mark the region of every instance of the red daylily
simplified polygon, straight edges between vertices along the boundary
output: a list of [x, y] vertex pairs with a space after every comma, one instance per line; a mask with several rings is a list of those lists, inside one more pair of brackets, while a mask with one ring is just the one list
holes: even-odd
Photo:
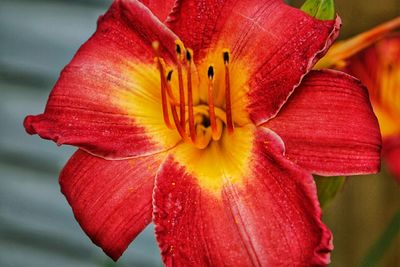
[[326, 51], [337, 35], [340, 20], [320, 21], [278, 0], [216, 1], [177, 1], [165, 24], [158, 20], [166, 17], [165, 8], [151, 2], [147, 3], [158, 18], [141, 2], [130, 0], [117, 0], [99, 21], [97, 31], [80, 49], [61, 75], [51, 94], [44, 114], [27, 117], [24, 123], [27, 131], [58, 143], [75, 145], [80, 148], [69, 161], [60, 176], [61, 188], [73, 209], [76, 218], [89, 237], [109, 255], [116, 260], [141, 230], [153, 220], [164, 263], [168, 266], [291, 266], [327, 265], [332, 248], [331, 233], [321, 221], [321, 214], [312, 173], [327, 175], [347, 175], [378, 172], [380, 163], [380, 135], [378, 125], [369, 102], [367, 92], [355, 78], [333, 70], [310, 71], [314, 64]]
[[348, 73], [358, 78], [367, 86], [374, 111], [377, 116], [380, 126], [383, 142], [382, 156], [383, 156], [390, 172], [400, 181], [400, 32], [393, 31], [400, 28], [400, 16], [366, 32], [344, 41], [335, 44], [325, 57], [319, 62], [319, 66], [325, 67], [330, 66]]

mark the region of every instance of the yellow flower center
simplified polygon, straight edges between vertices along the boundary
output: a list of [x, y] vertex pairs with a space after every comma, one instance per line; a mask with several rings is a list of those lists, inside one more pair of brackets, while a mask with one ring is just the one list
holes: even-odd
[[[232, 115], [232, 108], [229, 61], [230, 61], [230, 54], [228, 50], [224, 49], [221, 54], [220, 60], [223, 64], [224, 73], [223, 78], [224, 82], [223, 86], [216, 84], [215, 70], [213, 65], [209, 63], [206, 73], [200, 73], [193, 60], [193, 51], [186, 48], [184, 53], [183, 45], [178, 41], [176, 42], [177, 76], [177, 85], [174, 86], [172, 80], [174, 70], [166, 70], [166, 66], [165, 62], [158, 54], [158, 42], [153, 42], [153, 47], [156, 54], [156, 60], [160, 76], [160, 81], [162, 104], [162, 109], [164, 121], [167, 127], [171, 129], [176, 129], [182, 139], [187, 143], [192, 143], [196, 148], [203, 149], [207, 147], [211, 141], [218, 141], [225, 130], [231, 135], [234, 131], [234, 123]], [[206, 90], [203, 90], [201, 80], [207, 80]], [[202, 99], [201, 95], [201, 91], [206, 91], [206, 99]], [[179, 98], [175, 96], [174, 91], [178, 91]], [[172, 123], [170, 117], [170, 112], [172, 115]], [[196, 82], [197, 77], [200, 81]]]
[[247, 93], [249, 89], [248, 80], [251, 67], [246, 60], [236, 57], [223, 48], [227, 46], [220, 43], [201, 60], [193, 62], [193, 51], [184, 48], [183, 44], [177, 42], [176, 51], [177, 62], [172, 70], [160, 55], [156, 43], [153, 44], [156, 55], [154, 64], [127, 61], [120, 64], [124, 65], [121, 83], [126, 83], [126, 87], [121, 89], [117, 82], [113, 102], [131, 117], [136, 125], [143, 128], [143, 132], [157, 144], [170, 148], [170, 152], [181, 165], [198, 180], [202, 187], [206, 188], [211, 192], [218, 192], [222, 185], [228, 183], [238, 183], [242, 181], [241, 177], [245, 177], [250, 165], [255, 127], [251, 123], [247, 109], [248, 101]]

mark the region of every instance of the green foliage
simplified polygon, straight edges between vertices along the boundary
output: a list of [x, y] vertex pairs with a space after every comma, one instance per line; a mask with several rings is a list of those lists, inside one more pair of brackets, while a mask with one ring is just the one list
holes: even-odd
[[385, 253], [394, 242], [396, 238], [400, 236], [400, 210], [398, 210], [389, 224], [382, 234], [372, 246], [362, 261], [358, 266], [361, 267], [372, 267], [377, 266], [383, 257]]
[[306, 0], [304, 4], [302, 5], [301, 10], [310, 15], [318, 19], [323, 20], [331, 20], [335, 18], [335, 11], [334, 0]]
[[334, 198], [344, 185], [345, 181], [346, 178], [341, 176], [342, 177], [323, 177], [315, 176], [314, 178], [316, 182], [319, 202], [322, 208], [326, 207], [328, 203], [334, 199]]

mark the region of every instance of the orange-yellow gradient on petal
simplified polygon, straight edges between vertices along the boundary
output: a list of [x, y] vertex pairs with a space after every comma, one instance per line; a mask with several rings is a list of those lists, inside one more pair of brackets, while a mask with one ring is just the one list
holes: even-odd
[[243, 178], [247, 176], [252, 157], [252, 151], [254, 139], [254, 135], [255, 127], [250, 125], [244, 127], [236, 128], [234, 134], [230, 134], [225, 130], [222, 137], [219, 142], [211, 142], [209, 146], [205, 149], [198, 149], [190, 144], [183, 144], [170, 151], [174, 158], [181, 166], [185, 166], [187, 172], [192, 176], [196, 178], [199, 185], [207, 191], [216, 195], [220, 195], [223, 185], [228, 184], [235, 184], [243, 182]]
[[163, 119], [162, 101], [161, 96], [159, 72], [155, 63], [153, 64], [147, 64], [139, 62], [130, 62], [129, 68], [123, 69], [124, 73], [122, 76], [127, 78], [126, 84], [128, 89], [126, 90], [114, 90], [113, 103], [121, 109], [127, 112], [128, 116], [135, 120], [140, 125], [144, 128], [146, 133], [153, 139], [162, 146], [169, 149], [179, 143], [180, 138], [177, 132], [168, 128]]

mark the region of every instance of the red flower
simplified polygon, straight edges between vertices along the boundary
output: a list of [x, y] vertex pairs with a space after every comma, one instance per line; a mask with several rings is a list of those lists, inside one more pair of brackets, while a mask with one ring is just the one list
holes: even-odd
[[319, 63], [320, 66], [331, 66], [344, 71], [358, 78], [367, 86], [371, 102], [375, 113], [378, 119], [383, 140], [383, 146], [382, 155], [389, 170], [399, 182], [400, 180], [400, 33], [395, 33], [394, 30], [400, 28], [400, 16], [370, 30], [360, 34], [348, 40], [342, 41], [334, 45], [328, 53]]
[[[377, 172], [379, 168], [380, 136], [376, 119], [371, 108], [366, 90], [351, 76], [335, 71], [310, 71], [314, 64], [325, 52], [337, 35], [340, 21], [319, 21], [279, 0], [215, 1], [178, 1], [164, 25], [142, 4], [136, 1], [120, 0], [114, 2], [109, 11], [100, 18], [97, 31], [80, 49], [70, 64], [66, 67], [51, 94], [44, 114], [26, 117], [25, 125], [28, 132], [64, 144], [72, 144], [80, 148], [62, 171], [60, 179], [61, 187], [82, 227], [94, 242], [116, 260], [140, 231], [153, 220], [157, 238], [165, 264], [169, 266], [284, 266], [327, 265], [332, 248], [330, 232], [322, 222], [312, 173], [327, 175], [346, 175]], [[164, 19], [166, 10], [151, 4], [155, 14]]]

